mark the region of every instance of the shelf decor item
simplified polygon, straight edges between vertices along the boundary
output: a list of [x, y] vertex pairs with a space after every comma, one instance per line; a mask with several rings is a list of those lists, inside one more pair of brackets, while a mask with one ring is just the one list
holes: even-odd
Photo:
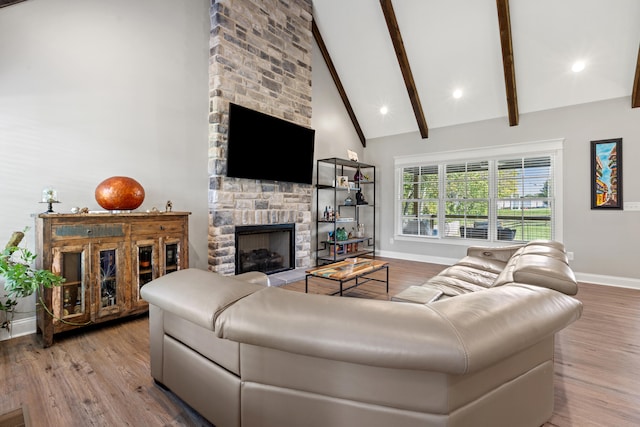
[[141, 184], [133, 178], [121, 176], [113, 176], [103, 181], [96, 187], [95, 194], [95, 198], [98, 204], [103, 208], [110, 211], [129, 211], [138, 208], [144, 200], [145, 196], [145, 191]]
[[361, 190], [357, 190], [359, 191], [356, 194], [356, 201], [357, 205], [367, 205], [368, 203], [365, 199], [365, 198]]
[[354, 182], [358, 183], [359, 182], [364, 180], [364, 176], [362, 172], [361, 171], [360, 166], [358, 166], [357, 169], [356, 173], [354, 175]]
[[42, 190], [42, 198], [40, 203], [44, 203], [48, 204], [48, 210], [44, 213], [54, 213], [52, 206], [55, 203], [59, 203], [57, 192], [58, 191], [49, 185]]
[[349, 189], [349, 184], [348, 177], [346, 176], [336, 176], [336, 187], [341, 188]]

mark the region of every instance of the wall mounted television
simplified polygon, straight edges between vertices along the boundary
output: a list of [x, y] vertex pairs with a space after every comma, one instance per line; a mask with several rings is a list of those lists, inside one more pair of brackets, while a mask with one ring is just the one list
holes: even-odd
[[308, 184], [312, 184], [315, 130], [278, 118], [232, 103], [230, 103], [228, 133], [227, 166], [227, 176], [232, 177]]

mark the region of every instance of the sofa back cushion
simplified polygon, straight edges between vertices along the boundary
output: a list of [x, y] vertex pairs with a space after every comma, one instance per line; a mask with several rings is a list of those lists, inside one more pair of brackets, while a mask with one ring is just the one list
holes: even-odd
[[523, 250], [515, 254], [507, 264], [505, 268], [493, 284], [494, 287], [516, 282], [545, 287], [559, 291], [569, 295], [575, 295], [577, 292], [577, 283], [573, 272], [563, 257], [545, 254], [531, 253], [526, 253], [526, 248], [521, 249]]
[[563, 262], [568, 265], [568, 258], [565, 251], [556, 247], [544, 245], [545, 244], [528, 244], [522, 248], [521, 254], [533, 254], [542, 255], [555, 258]]
[[577, 284], [574, 273], [567, 264], [553, 257], [531, 254], [522, 254], [516, 262], [513, 271], [513, 278], [514, 282], [546, 287], [569, 295], [573, 295], [577, 294]]
[[308, 294], [272, 287], [253, 293], [222, 312], [216, 322], [216, 336], [238, 342], [301, 355], [389, 368], [417, 369], [459, 374], [475, 372], [495, 364], [545, 339], [580, 317], [582, 303], [574, 298], [537, 286], [515, 284], [466, 294], [426, 304], [412, 304], [355, 298], [338, 298], [324, 295]]
[[546, 240], [541, 239], [537, 240], [533, 240], [526, 243], [525, 246], [544, 246], [554, 248], [563, 252], [565, 251], [565, 247], [564, 247], [563, 243], [557, 241], [551, 240]]

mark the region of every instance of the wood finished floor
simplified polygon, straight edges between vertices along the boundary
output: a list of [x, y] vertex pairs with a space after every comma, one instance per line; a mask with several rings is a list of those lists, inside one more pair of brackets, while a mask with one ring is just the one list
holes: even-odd
[[[32, 426], [205, 426], [211, 425], [172, 394], [155, 385], [149, 374], [148, 333], [148, 318], [142, 317], [56, 338], [53, 347], [42, 349], [39, 336], [35, 334], [0, 342], [0, 414], [27, 404]], [[640, 291], [636, 290], [580, 283], [578, 298], [584, 303], [583, 318], [558, 334], [556, 345], [555, 411], [545, 427], [623, 427], [640, 426]], [[345, 297], [387, 299], [408, 286], [421, 283], [442, 270], [446, 266], [390, 259], [390, 295], [384, 293], [384, 285], [376, 282], [367, 283], [346, 293]], [[311, 279], [310, 293], [329, 293], [337, 290], [336, 283]], [[292, 291], [304, 291], [304, 280], [284, 286]]]

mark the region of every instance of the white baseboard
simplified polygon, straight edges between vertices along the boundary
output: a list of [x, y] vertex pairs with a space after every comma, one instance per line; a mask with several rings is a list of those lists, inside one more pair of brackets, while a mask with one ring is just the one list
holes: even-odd
[[576, 278], [580, 282], [596, 284], [600, 285], [620, 287], [636, 289], [640, 289], [640, 279], [612, 276], [599, 275], [587, 273], [579, 273], [575, 272]]
[[0, 341], [7, 340], [11, 338], [15, 338], [21, 336], [32, 334], [36, 332], [36, 316], [25, 318], [12, 321], [11, 336], [6, 329], [0, 329]]
[[390, 258], [407, 260], [412, 261], [424, 262], [437, 264], [448, 265], [452, 265], [460, 259], [454, 258], [436, 257], [423, 255], [406, 253], [402, 252], [382, 251], [377, 251], [376, 254], [378, 256]]

